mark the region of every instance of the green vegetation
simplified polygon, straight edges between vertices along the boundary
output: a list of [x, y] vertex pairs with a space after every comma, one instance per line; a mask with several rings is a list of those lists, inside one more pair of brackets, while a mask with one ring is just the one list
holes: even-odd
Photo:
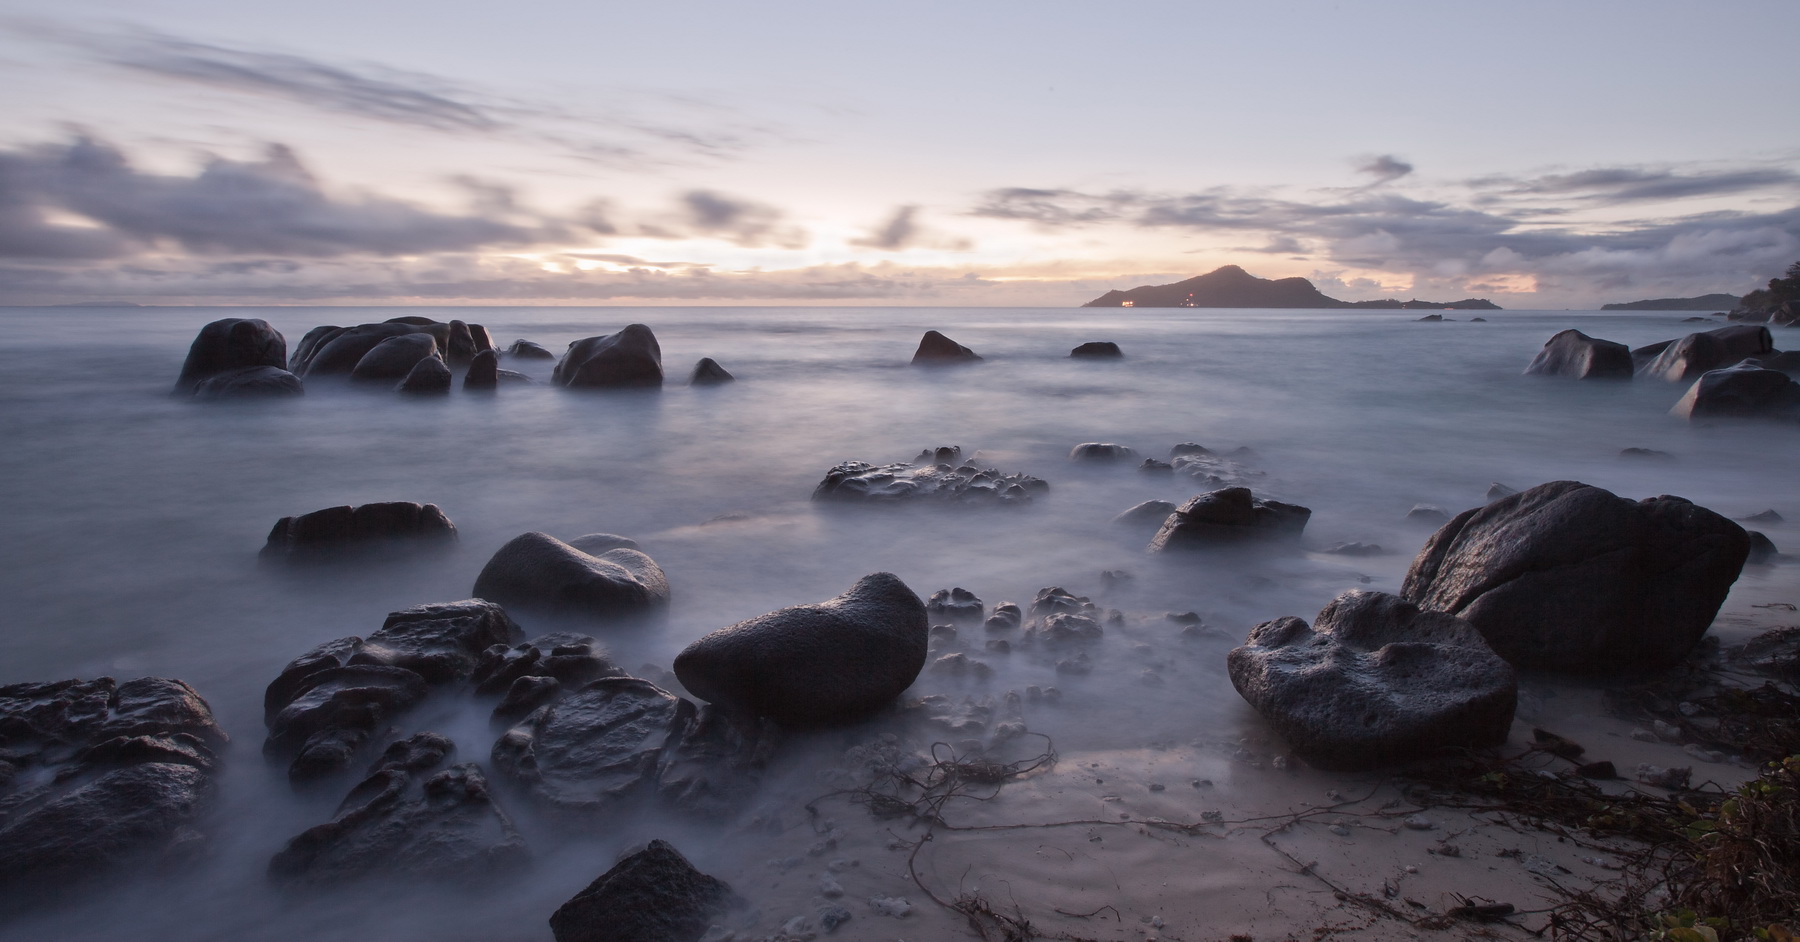
[[1771, 312], [1780, 308], [1785, 304], [1792, 304], [1800, 308], [1800, 260], [1787, 267], [1785, 276], [1769, 280], [1766, 288], [1753, 291], [1744, 296], [1740, 306], [1742, 310], [1753, 312]]

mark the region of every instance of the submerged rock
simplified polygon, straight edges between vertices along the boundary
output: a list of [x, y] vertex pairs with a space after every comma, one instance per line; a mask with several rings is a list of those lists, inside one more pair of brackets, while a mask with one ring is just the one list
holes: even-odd
[[259, 556], [262, 560], [292, 563], [314, 563], [395, 550], [405, 547], [426, 550], [447, 548], [457, 542], [457, 529], [436, 505], [407, 502], [380, 502], [353, 507], [346, 505], [277, 520]]
[[1074, 358], [1122, 358], [1122, 352], [1117, 343], [1108, 341], [1101, 342], [1090, 342], [1084, 343], [1071, 350], [1069, 357]]
[[62, 898], [103, 874], [134, 864], [160, 870], [182, 866], [205, 843], [205, 817], [215, 798], [216, 753], [228, 741], [203, 698], [182, 681], [153, 677], [120, 682], [106, 678], [0, 685], [0, 913]]
[[1544, 484], [1459, 514], [1430, 538], [1406, 574], [1402, 594], [1422, 607], [1457, 615], [1473, 623], [1496, 652], [1518, 667], [1596, 673], [1671, 666], [1680, 661], [1706, 631], [1745, 562], [1750, 541], [1738, 524], [1678, 497], [1663, 496], [1634, 502], [1579, 482], [1561, 481]]
[[1112, 518], [1111, 522], [1118, 525], [1140, 527], [1158, 526], [1179, 508], [1174, 503], [1162, 500], [1147, 500], [1124, 511]]
[[1311, 513], [1310, 508], [1255, 497], [1247, 487], [1228, 487], [1191, 498], [1166, 519], [1147, 547], [1152, 552], [1211, 546], [1250, 539], [1295, 539], [1302, 533]]
[[464, 376], [463, 385], [464, 390], [479, 391], [497, 389], [499, 378], [498, 358], [494, 350], [488, 349], [474, 354], [469, 361], [468, 369]]
[[1582, 379], [1631, 378], [1635, 369], [1630, 349], [1623, 344], [1592, 338], [1577, 330], [1569, 329], [1554, 334], [1524, 371], [1529, 375], [1559, 375]]
[[637, 550], [620, 547], [591, 554], [540, 532], [527, 532], [503, 545], [483, 568], [474, 585], [474, 595], [523, 611], [534, 611], [552, 615], [610, 620], [655, 614], [667, 607], [670, 591], [665, 574], [649, 556]]
[[1800, 383], [1782, 371], [1762, 368], [1753, 361], [1746, 361], [1728, 368], [1709, 371], [1698, 378], [1671, 410], [1671, 414], [1691, 420], [1718, 417], [1792, 420], [1800, 417]]
[[229, 370], [215, 374], [202, 381], [194, 388], [193, 399], [209, 401], [260, 398], [277, 398], [304, 395], [304, 388], [300, 379], [286, 370], [270, 366], [255, 366]]
[[1131, 448], [1120, 444], [1112, 443], [1090, 442], [1079, 444], [1072, 448], [1069, 454], [1070, 460], [1083, 461], [1109, 462], [1133, 458], [1135, 453]]
[[265, 367], [285, 373], [288, 367], [286, 339], [264, 320], [252, 318], [227, 318], [210, 322], [202, 328], [192, 343], [173, 391], [177, 394], [191, 394], [204, 382], [223, 373]]
[[926, 603], [926, 610], [929, 617], [941, 618], [956, 621], [980, 621], [984, 615], [985, 607], [981, 599], [961, 587], [941, 590], [932, 594]]
[[556, 911], [549, 920], [556, 942], [613, 942], [620, 939], [635, 942], [698, 942], [712, 924], [731, 910], [748, 906], [726, 883], [696, 870], [673, 846], [662, 840], [653, 840], [644, 848], [628, 855]]
[[1366, 768], [1450, 749], [1499, 745], [1507, 739], [1517, 700], [1517, 678], [1513, 667], [1493, 652], [1473, 625], [1455, 616], [1422, 610], [1400, 597], [1354, 589], [1329, 603], [1310, 628], [1299, 618], [1287, 617], [1258, 625], [1226, 661], [1234, 687], [1310, 764], [1333, 768]]
[[1694, 333], [1668, 343], [1640, 372], [1647, 377], [1673, 382], [1690, 381], [1709, 371], [1723, 368], [1747, 358], [1773, 353], [1772, 337], [1767, 327], [1756, 325], [1740, 325]]
[[522, 871], [530, 859], [528, 849], [513, 823], [496, 802], [477, 764], [466, 763], [436, 771], [453, 755], [454, 745], [448, 738], [432, 733], [421, 733], [390, 745], [363, 781], [354, 787], [329, 822], [310, 828], [289, 841], [269, 862], [270, 877], [284, 883], [331, 884], [371, 877], [485, 883]]
[[911, 463], [896, 463], [879, 466], [860, 461], [848, 461], [833, 467], [815, 489], [811, 500], [852, 503], [941, 502], [1011, 505], [1029, 503], [1034, 495], [1048, 491], [1048, 482], [1022, 473], [1006, 474], [962, 459], [960, 448], [950, 446], [923, 453]]
[[980, 361], [984, 359], [968, 348], [957, 343], [935, 330], [928, 330], [923, 336], [911, 361], [913, 365], [950, 364]]
[[520, 359], [551, 360], [557, 359], [556, 354], [544, 347], [534, 342], [518, 338], [505, 352], [506, 356]]
[[716, 385], [734, 381], [735, 377], [710, 357], [705, 357], [698, 361], [690, 376], [690, 385]]
[[573, 342], [553, 371], [553, 383], [568, 388], [602, 388], [661, 387], [663, 380], [659, 343], [650, 328], [642, 324], [630, 324], [615, 334], [587, 338]]
[[924, 604], [895, 574], [880, 572], [863, 577], [844, 594], [824, 602], [784, 608], [711, 633], [688, 646], [675, 658], [674, 671], [684, 687], [711, 703], [797, 725], [827, 725], [854, 721], [886, 706], [916, 679], [927, 657], [929, 626]]

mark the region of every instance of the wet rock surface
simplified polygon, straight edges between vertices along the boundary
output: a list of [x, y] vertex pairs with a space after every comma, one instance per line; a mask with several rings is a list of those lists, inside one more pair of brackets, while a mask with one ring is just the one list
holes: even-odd
[[1299, 537], [1311, 515], [1311, 510], [1301, 506], [1255, 497], [1247, 487], [1228, 487], [1191, 498], [1168, 517], [1151, 540], [1148, 549], [1154, 552], [1206, 547], [1246, 540], [1291, 539]]
[[314, 563], [365, 555], [373, 551], [390, 552], [406, 548], [417, 550], [440, 550], [456, 544], [457, 529], [436, 505], [410, 502], [380, 502], [353, 507], [345, 505], [281, 519], [273, 526], [259, 557], [267, 562]]
[[982, 357], [963, 345], [957, 343], [936, 330], [929, 330], [923, 335], [911, 361], [912, 365], [947, 365], [980, 361]]
[[516, 827], [496, 802], [485, 777], [474, 762], [442, 768], [455, 751], [451, 740], [433, 733], [421, 733], [390, 745], [363, 781], [354, 787], [329, 822], [310, 828], [289, 841], [271, 860], [268, 873], [277, 881], [294, 884], [331, 884], [370, 878], [485, 883], [523, 870], [530, 854]]
[[481, 351], [471, 356], [463, 381], [463, 389], [468, 390], [491, 390], [497, 388], [499, 380], [498, 356], [490, 349]]
[[557, 910], [549, 920], [556, 942], [612, 942], [619, 939], [635, 942], [698, 942], [712, 924], [730, 910], [748, 906], [726, 883], [696, 870], [670, 843], [653, 839], [644, 849], [629, 854]]
[[430, 334], [421, 332], [403, 334], [382, 340], [361, 357], [349, 373], [352, 379], [363, 381], [394, 381], [406, 377], [422, 361], [439, 355], [438, 344]]
[[1774, 352], [1772, 337], [1767, 327], [1756, 325], [1740, 325], [1699, 332], [1668, 342], [1640, 372], [1642, 376], [1673, 382], [1692, 381], [1707, 372], [1729, 366], [1747, 358], [1763, 356]]
[[982, 600], [971, 592], [960, 587], [936, 591], [926, 602], [926, 609], [929, 618], [955, 621], [982, 621], [985, 610]]
[[1473, 625], [1454, 616], [1422, 610], [1397, 596], [1353, 589], [1329, 603], [1310, 627], [1300, 618], [1286, 617], [1259, 625], [1228, 656], [1229, 675], [1235, 688], [1308, 762], [1327, 768], [1366, 768], [1450, 749], [1498, 745], [1506, 741], [1517, 700], [1516, 671], [1489, 648]]
[[79, 890], [85, 882], [134, 863], [158, 869], [181, 866], [205, 846], [206, 817], [216, 794], [217, 753], [228, 741], [203, 698], [178, 679], [144, 678], [122, 682], [106, 678], [0, 686], [0, 912], [37, 905]]
[[1072, 349], [1068, 357], [1073, 358], [1087, 358], [1110, 359], [1122, 358], [1123, 354], [1117, 343], [1109, 341], [1098, 341], [1084, 343]]
[[534, 342], [523, 339], [517, 339], [505, 350], [505, 355], [512, 358], [538, 360], [557, 360], [556, 354], [548, 349]]
[[473, 594], [517, 610], [600, 621], [632, 618], [656, 614], [666, 609], [670, 591], [664, 572], [646, 553], [621, 546], [591, 554], [538, 531], [517, 536], [499, 549], [481, 571], [474, 585]]
[[210, 322], [202, 328], [191, 345], [174, 388], [176, 394], [193, 393], [204, 382], [221, 374], [264, 367], [285, 373], [288, 367], [287, 348], [284, 336], [261, 318], [227, 318]]
[[1739, 525], [1678, 497], [1663, 496], [1634, 502], [1577, 481], [1546, 483], [1459, 514], [1430, 538], [1405, 576], [1402, 594], [1422, 607], [1457, 615], [1473, 623], [1496, 652], [1518, 667], [1596, 673], [1671, 666], [1681, 660], [1706, 631], [1747, 558], [1750, 540]]
[[1005, 474], [995, 469], [981, 467], [972, 458], [964, 460], [960, 447], [948, 446], [924, 452], [910, 463], [878, 465], [852, 460], [833, 467], [812, 493], [813, 501], [856, 503], [942, 502], [1008, 505], [1029, 503], [1034, 495], [1048, 492], [1048, 482], [1022, 473]]
[[1555, 334], [1532, 360], [1524, 372], [1529, 375], [1554, 375], [1585, 379], [1630, 379], [1635, 372], [1631, 349], [1622, 344], [1593, 338], [1575, 329], [1568, 329]]
[[1800, 419], [1800, 383], [1782, 371], [1764, 368], [1752, 360], [1731, 367], [1709, 371], [1697, 379], [1671, 410], [1671, 414], [1691, 420], [1719, 417], [1730, 418], [1765, 418], [1789, 421]]
[[650, 328], [642, 324], [630, 324], [615, 334], [587, 338], [574, 342], [555, 367], [552, 378], [556, 385], [571, 388], [658, 388], [664, 383], [659, 343]]
[[454, 377], [450, 369], [441, 358], [434, 356], [419, 360], [395, 387], [397, 392], [419, 395], [445, 395], [452, 389]]
[[1069, 453], [1069, 459], [1077, 461], [1109, 462], [1133, 459], [1136, 453], [1130, 448], [1121, 444], [1101, 442], [1089, 442], [1075, 445]]
[[927, 656], [929, 627], [923, 601], [894, 574], [882, 572], [863, 577], [844, 594], [821, 603], [784, 608], [711, 633], [688, 646], [675, 659], [674, 670], [682, 685], [699, 697], [726, 708], [771, 718], [782, 724], [821, 725], [850, 722], [887, 706], [918, 677]]
[[206, 401], [273, 398], [303, 395], [305, 390], [300, 379], [286, 370], [270, 366], [254, 366], [228, 370], [211, 375], [196, 385], [193, 390], [193, 399]]
[[690, 385], [702, 386], [709, 385], [717, 385], [734, 381], [735, 377], [713, 359], [706, 356], [697, 362], [690, 376]]

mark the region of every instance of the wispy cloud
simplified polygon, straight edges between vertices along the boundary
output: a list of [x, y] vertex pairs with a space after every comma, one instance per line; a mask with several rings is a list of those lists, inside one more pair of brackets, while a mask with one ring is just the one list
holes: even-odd
[[1413, 165], [1393, 155], [1385, 154], [1363, 158], [1358, 162], [1357, 171], [1373, 178], [1372, 186], [1394, 181], [1410, 174], [1415, 170]]
[[1785, 190], [1791, 194], [1800, 189], [1800, 173], [1784, 167], [1729, 168], [1682, 171], [1666, 168], [1614, 167], [1530, 176], [1492, 176], [1470, 181], [1482, 202], [1497, 203], [1524, 197], [1550, 197], [1563, 202], [1571, 200], [1607, 204], [1666, 201], [1740, 194], [1754, 191]]
[[678, 195], [674, 210], [639, 227], [639, 235], [665, 239], [714, 238], [744, 247], [773, 246], [783, 248], [802, 248], [811, 240], [808, 233], [798, 226], [788, 222], [783, 211], [773, 206], [712, 190], [691, 190]]

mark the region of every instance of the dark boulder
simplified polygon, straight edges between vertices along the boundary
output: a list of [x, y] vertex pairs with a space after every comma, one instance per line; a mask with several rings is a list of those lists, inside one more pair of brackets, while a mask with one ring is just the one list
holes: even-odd
[[451, 390], [454, 376], [445, 362], [434, 355], [418, 361], [395, 388], [397, 392], [419, 395], [445, 395]]
[[320, 325], [309, 330], [294, 349], [288, 366], [296, 375], [304, 374], [306, 365], [320, 346], [343, 332], [345, 328], [333, 325]]
[[1473, 623], [1496, 652], [1517, 667], [1592, 673], [1664, 668], [1679, 662], [1706, 631], [1745, 562], [1750, 543], [1741, 526], [1678, 497], [1663, 496], [1634, 502], [1579, 482], [1561, 481], [1543, 484], [1459, 514], [1430, 538], [1406, 574], [1402, 594], [1422, 607], [1457, 615]]
[[1707, 372], [1729, 366], [1747, 358], [1767, 355], [1774, 352], [1771, 335], [1767, 327], [1756, 325], [1739, 325], [1691, 334], [1669, 343], [1640, 372], [1646, 376], [1673, 382], [1690, 381]]
[[981, 621], [985, 612], [985, 607], [981, 599], [967, 590], [960, 587], [941, 590], [932, 594], [926, 603], [927, 617], [952, 621]]
[[1793, 376], [1800, 376], [1800, 351], [1787, 351], [1767, 354], [1753, 359], [1757, 364], [1765, 369], [1778, 370]]
[[483, 325], [471, 323], [467, 325], [469, 332], [473, 350], [475, 354], [490, 350], [499, 353], [498, 349], [491, 336]]
[[1517, 678], [1513, 667], [1493, 652], [1473, 625], [1457, 617], [1421, 609], [1399, 597], [1354, 589], [1330, 602], [1309, 628], [1301, 618], [1287, 617], [1258, 625], [1227, 658], [1229, 676], [1239, 693], [1312, 765], [1331, 768], [1366, 768], [1452, 749], [1493, 746], [1506, 742], [1517, 700]]
[[98, 876], [131, 864], [164, 870], [188, 863], [205, 841], [205, 817], [215, 797], [216, 752], [228, 741], [202, 697], [178, 679], [145, 678], [123, 682], [105, 678], [0, 686], [0, 913], [62, 898]]
[[499, 377], [497, 354], [490, 348], [474, 354], [471, 358], [463, 382], [463, 389], [470, 391], [485, 391], [497, 388]]
[[1072, 349], [1069, 355], [1072, 358], [1122, 358], [1122, 352], [1117, 343], [1108, 341], [1106, 342], [1090, 342], [1084, 343]]
[[1781, 420], [1800, 418], [1800, 384], [1783, 371], [1762, 368], [1753, 361], [1747, 361], [1731, 367], [1705, 373], [1693, 384], [1671, 410], [1671, 414], [1691, 420], [1720, 417], [1735, 418], [1769, 418]]
[[665, 574], [650, 557], [634, 549], [614, 548], [593, 555], [540, 532], [527, 532], [503, 545], [483, 568], [474, 585], [473, 594], [517, 609], [552, 615], [607, 620], [654, 614], [666, 608], [670, 592]]
[[388, 553], [398, 549], [437, 550], [456, 545], [457, 529], [436, 505], [407, 502], [380, 502], [353, 507], [346, 505], [277, 520], [259, 556], [264, 560], [297, 563], [321, 562]]
[[911, 361], [912, 365], [942, 365], [980, 361], [982, 357], [935, 330], [928, 330], [923, 336]]
[[1075, 445], [1069, 453], [1069, 460], [1097, 462], [1108, 462], [1131, 459], [1135, 454], [1133, 450], [1126, 446], [1114, 443], [1089, 442]]
[[1133, 506], [1114, 517], [1111, 522], [1120, 525], [1139, 527], [1158, 526], [1179, 508], [1174, 503], [1162, 500], [1149, 500]]
[[206, 401], [276, 398], [304, 395], [301, 379], [286, 370], [271, 366], [257, 366], [229, 370], [212, 375], [198, 384], [193, 390], [193, 399]]
[[554, 369], [552, 380], [556, 385], [572, 388], [660, 387], [663, 382], [659, 343], [650, 328], [642, 324], [630, 324], [615, 334], [582, 339], [573, 343]]
[[430, 335], [425, 333], [410, 333], [382, 340], [361, 357], [349, 374], [356, 380], [390, 382], [404, 378], [422, 361], [438, 355], [438, 345]]
[[442, 352], [443, 358], [450, 364], [458, 366], [467, 366], [477, 353], [488, 349], [486, 345], [478, 347], [469, 325], [461, 320], [453, 319], [448, 322], [448, 341]]
[[329, 822], [310, 828], [290, 840], [270, 861], [269, 875], [281, 883], [327, 885], [374, 877], [484, 884], [523, 871], [530, 855], [515, 826], [496, 802], [477, 764], [467, 763], [436, 771], [454, 754], [452, 741], [434, 733], [421, 733], [390, 745], [364, 780], [353, 788]]
[[964, 460], [958, 447], [948, 446], [920, 454], [912, 463], [897, 463], [879, 466], [859, 461], [844, 462], [829, 470], [812, 495], [813, 501], [855, 503], [939, 502], [1008, 505], [1029, 503], [1034, 495], [1048, 491], [1048, 482], [1022, 473], [1004, 474], [996, 469], [979, 467], [972, 459]]
[[517, 339], [506, 351], [506, 356], [519, 359], [552, 360], [557, 359], [556, 354], [536, 343], [522, 339]]
[[1310, 517], [1311, 509], [1301, 506], [1255, 497], [1247, 487], [1229, 487], [1192, 497], [1168, 516], [1149, 544], [1148, 551], [1155, 552], [1212, 546], [1249, 539], [1293, 539], [1299, 537]]
[[1631, 378], [1634, 368], [1631, 350], [1623, 344], [1592, 338], [1572, 328], [1553, 335], [1524, 371], [1529, 375], [1560, 375], [1582, 379]]
[[[304, 378], [325, 375], [348, 375], [355, 369], [364, 357], [385, 340], [402, 336], [420, 333], [422, 328], [411, 323], [366, 324], [337, 330], [333, 333], [320, 336], [314, 346], [305, 351], [307, 355], [304, 360], [296, 357], [293, 371]], [[407, 364], [407, 369], [411, 368], [414, 361]]]
[[674, 847], [662, 840], [651, 840], [646, 847], [625, 857], [561, 907], [548, 919], [556, 942], [698, 942], [713, 923], [734, 909], [748, 906], [726, 883], [696, 870]]
[[614, 664], [603, 647], [590, 636], [571, 633], [557, 632], [509, 647], [498, 643], [484, 650], [470, 678], [478, 694], [490, 695], [511, 690], [518, 680], [535, 677], [554, 680], [571, 690], [577, 690], [594, 680], [611, 676], [624, 676], [625, 672]]
[[287, 347], [284, 337], [264, 320], [251, 318], [226, 318], [206, 324], [193, 341], [174, 389], [177, 394], [190, 394], [204, 381], [225, 372], [266, 366], [281, 371], [287, 370]]
[[1750, 547], [1747, 562], [1757, 564], [1768, 563], [1781, 555], [1775, 544], [1764, 534], [1759, 531], [1746, 531]]
[[927, 657], [929, 626], [924, 604], [897, 576], [881, 571], [861, 578], [848, 592], [824, 602], [784, 608], [711, 633], [688, 646], [675, 659], [674, 670], [683, 685], [697, 696], [720, 706], [766, 716], [784, 724], [823, 725], [854, 721], [886, 706], [916, 679]]
[[690, 385], [716, 385], [734, 381], [735, 377], [710, 357], [706, 357], [697, 362], [690, 377]]

